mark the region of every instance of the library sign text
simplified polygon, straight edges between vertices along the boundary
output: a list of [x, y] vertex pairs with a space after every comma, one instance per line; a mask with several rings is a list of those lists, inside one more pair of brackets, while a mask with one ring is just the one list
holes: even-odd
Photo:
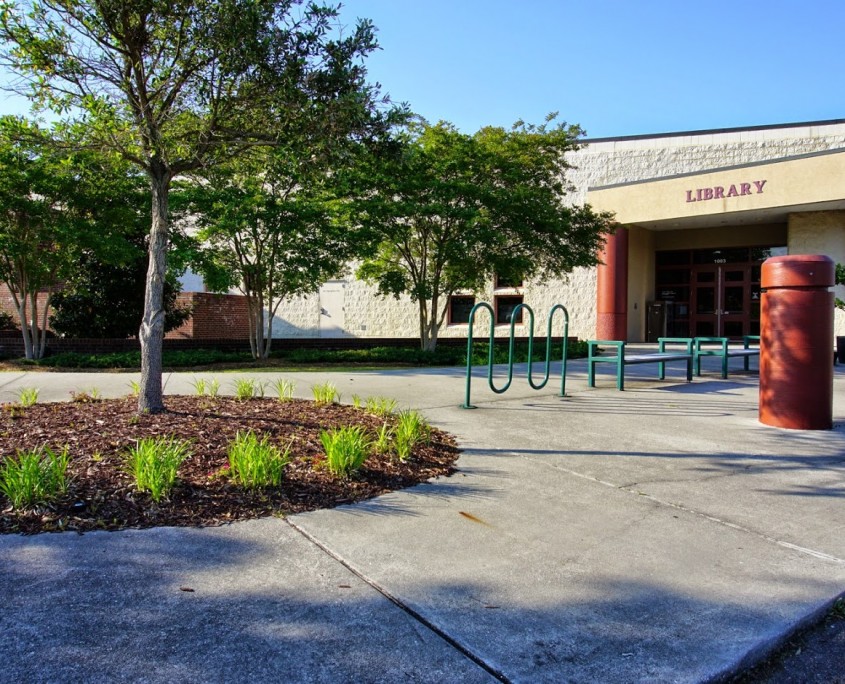
[[728, 198], [756, 194], [762, 194], [767, 180], [756, 180], [751, 182], [745, 182], [734, 184], [727, 186], [716, 186], [703, 188], [691, 189], [686, 190], [686, 203]]

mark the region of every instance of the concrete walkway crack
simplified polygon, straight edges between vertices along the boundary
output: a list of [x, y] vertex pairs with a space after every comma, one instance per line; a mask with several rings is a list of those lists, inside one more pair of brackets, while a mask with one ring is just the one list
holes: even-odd
[[657, 504], [688, 513], [723, 526], [755, 536], [765, 541], [801, 554], [845, 566], [845, 559], [840, 558], [826, 553], [781, 540], [743, 526], [682, 505], [667, 501], [641, 491], [627, 488], [633, 485], [620, 485], [610, 482], [566, 468], [529, 457], [521, 454], [522, 458], [569, 474], [590, 481], [649, 500]]
[[294, 530], [366, 584], [372, 588], [412, 618], [439, 637], [453, 648], [484, 670], [498, 681], [507, 684], [511, 684], [511, 680], [502, 673], [419, 613], [374, 580], [357, 569], [318, 539], [301, 528], [289, 519], [285, 517], [284, 521]]

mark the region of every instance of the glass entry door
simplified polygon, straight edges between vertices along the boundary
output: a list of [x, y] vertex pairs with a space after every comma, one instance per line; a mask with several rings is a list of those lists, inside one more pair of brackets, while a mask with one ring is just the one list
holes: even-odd
[[694, 336], [707, 336], [737, 338], [750, 333], [750, 324], [751, 268], [747, 265], [698, 265], [693, 267], [692, 278], [691, 327]]

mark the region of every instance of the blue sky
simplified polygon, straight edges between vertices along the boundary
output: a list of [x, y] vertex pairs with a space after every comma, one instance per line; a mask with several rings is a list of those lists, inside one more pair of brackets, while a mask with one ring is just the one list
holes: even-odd
[[352, 25], [356, 17], [368, 17], [376, 25], [382, 50], [368, 59], [370, 73], [396, 101], [404, 101], [429, 120], [447, 119], [468, 133], [486, 125], [509, 126], [519, 118], [538, 123], [549, 111], [559, 111], [562, 120], [583, 125], [590, 138], [845, 118], [845, 3], [840, 0], [698, 0], [345, 0], [341, 16]]
[[[539, 123], [548, 112], [559, 111], [561, 119], [583, 126], [590, 138], [845, 118], [845, 1], [833, 0], [569, 0], [344, 0], [340, 21], [351, 27], [357, 17], [367, 17], [375, 23], [382, 49], [367, 59], [370, 74], [394, 100], [408, 102], [413, 110], [432, 121], [446, 119], [468, 133], [486, 125], [509, 126], [518, 119]], [[19, 113], [22, 107], [6, 97], [0, 113]]]

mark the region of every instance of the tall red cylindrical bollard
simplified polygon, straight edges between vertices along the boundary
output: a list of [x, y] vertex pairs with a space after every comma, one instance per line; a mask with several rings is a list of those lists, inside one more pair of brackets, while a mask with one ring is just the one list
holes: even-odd
[[628, 230], [620, 225], [612, 235], [608, 235], [603, 249], [599, 254], [600, 264], [597, 269], [597, 303], [596, 338], [602, 340], [627, 340], [628, 267]]
[[831, 259], [822, 255], [793, 255], [770, 258], [763, 263], [761, 277], [762, 296], [760, 364], [759, 418], [762, 423], [778, 427], [807, 430], [832, 429], [833, 368], [832, 361], [833, 337], [834, 296], [830, 288], [834, 285], [835, 265]]

